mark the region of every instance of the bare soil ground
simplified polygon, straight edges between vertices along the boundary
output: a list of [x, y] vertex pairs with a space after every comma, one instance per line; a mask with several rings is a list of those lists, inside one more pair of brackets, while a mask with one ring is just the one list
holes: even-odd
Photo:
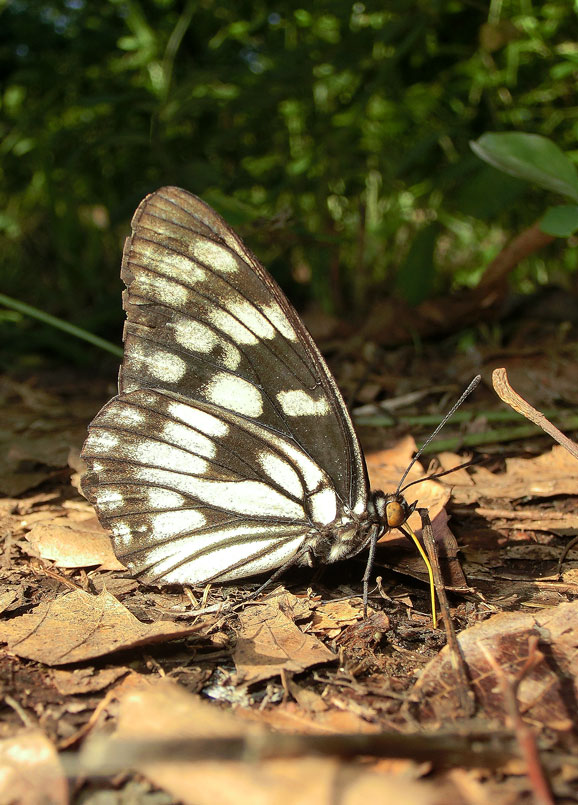
[[[397, 534], [386, 535], [378, 549], [367, 619], [360, 598], [365, 556], [323, 569], [294, 571], [256, 600], [242, 604], [257, 583], [202, 589], [158, 589], [141, 585], [124, 571], [88, 503], [79, 495], [79, 453], [89, 420], [115, 389], [64, 373], [1, 381], [3, 457], [1, 461], [0, 674], [0, 801], [26, 803], [311, 803], [385, 802], [396, 796], [402, 803], [578, 802], [578, 547], [572, 548], [559, 569], [561, 552], [578, 532], [578, 461], [507, 408], [496, 398], [489, 381], [492, 368], [507, 366], [513, 387], [575, 439], [578, 396], [577, 345], [551, 330], [528, 346], [526, 322], [509, 339], [508, 348], [477, 345], [457, 351], [455, 340], [415, 347], [360, 349], [357, 341], [334, 338], [325, 345], [337, 379], [358, 417], [373, 487], [393, 489], [412, 453], [434, 427], [421, 418], [444, 412], [478, 370], [485, 382], [445, 431], [433, 465], [449, 469], [473, 454], [486, 458], [482, 464], [408, 489], [429, 509], [442, 559], [453, 621], [467, 675], [467, 691], [460, 686], [456, 652], [448, 650], [443, 622], [434, 629], [424, 567], [414, 547]], [[430, 455], [417, 472], [425, 475]]]

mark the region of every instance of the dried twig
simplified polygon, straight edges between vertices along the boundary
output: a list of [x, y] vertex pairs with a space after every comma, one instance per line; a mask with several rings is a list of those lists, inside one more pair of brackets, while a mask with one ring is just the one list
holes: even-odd
[[3, 699], [6, 705], [12, 708], [20, 718], [24, 726], [31, 728], [34, 727], [38, 727], [38, 724], [34, 717], [30, 716], [15, 698], [10, 695], [4, 695]]
[[559, 581], [561, 579], [562, 571], [562, 566], [570, 550], [578, 544], [578, 536], [570, 540], [570, 541], [565, 547], [560, 557], [558, 564], [557, 573], [557, 577]]
[[486, 288], [498, 286], [506, 281], [508, 275], [525, 257], [543, 248], [553, 242], [555, 238], [541, 230], [539, 220], [532, 226], [525, 230], [507, 244], [485, 269], [479, 284], [481, 288]]
[[457, 678], [457, 692], [461, 708], [464, 714], [469, 717], [473, 714], [475, 704], [473, 694], [471, 690], [465, 660], [458, 641], [451, 617], [445, 586], [442, 576], [436, 547], [428, 511], [425, 507], [417, 510], [422, 520], [422, 534], [424, 543], [433, 572], [435, 589], [443, 619], [446, 633], [450, 661]]
[[493, 370], [492, 377], [494, 389], [500, 398], [513, 409], [537, 425], [548, 434], [576, 458], [578, 459], [578, 445], [567, 437], [557, 428], [540, 412], [534, 408], [516, 392], [513, 389], [509, 383], [505, 367]]
[[442, 768], [462, 767], [499, 768], [517, 756], [513, 735], [508, 732], [499, 733], [493, 732], [441, 734], [437, 732], [430, 734], [403, 734], [397, 733], [313, 735], [309, 734], [253, 733], [228, 737], [215, 737], [160, 739], [117, 739], [102, 735], [91, 737], [84, 745], [80, 753], [64, 753], [60, 756], [67, 775], [109, 775], [150, 762], [176, 762], [187, 763], [211, 760], [256, 761], [278, 758], [291, 758], [309, 756], [327, 756], [350, 758], [361, 756], [376, 757], [409, 758], [415, 761], [428, 761]]
[[538, 640], [536, 636], [531, 636], [528, 642], [528, 655], [525, 663], [514, 677], [508, 677], [489, 649], [482, 642], [480, 646], [488, 662], [494, 671], [501, 689], [508, 715], [516, 734], [522, 755], [525, 761], [527, 775], [538, 805], [554, 805], [554, 800], [551, 793], [549, 784], [542, 767], [534, 733], [523, 720], [520, 713], [517, 698], [517, 690], [525, 675], [543, 660], [543, 654], [537, 650]]

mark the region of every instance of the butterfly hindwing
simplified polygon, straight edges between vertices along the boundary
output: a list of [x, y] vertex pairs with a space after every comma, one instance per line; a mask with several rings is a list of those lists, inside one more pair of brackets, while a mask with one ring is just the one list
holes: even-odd
[[344, 512], [329, 476], [291, 441], [233, 413], [205, 403], [190, 404], [176, 395], [149, 389], [123, 393], [109, 402], [94, 419], [82, 453], [91, 467], [82, 486], [112, 532], [119, 558], [147, 579], [176, 583], [229, 579], [273, 569], [289, 559], [315, 531], [341, 519]]

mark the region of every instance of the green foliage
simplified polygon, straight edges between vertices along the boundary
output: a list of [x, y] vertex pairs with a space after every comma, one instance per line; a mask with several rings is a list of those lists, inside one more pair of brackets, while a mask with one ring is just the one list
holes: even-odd
[[[1, 113], [0, 120], [0, 273], [5, 293], [118, 342], [121, 327], [119, 259], [131, 212], [144, 194], [164, 184], [175, 183], [204, 197], [221, 211], [279, 277], [294, 300], [312, 294], [328, 309], [348, 299], [347, 311], [360, 314], [375, 295], [395, 288], [412, 300], [472, 282], [508, 236], [535, 220], [543, 210], [543, 198], [530, 187], [480, 163], [469, 151], [468, 142], [491, 130], [518, 130], [547, 136], [566, 152], [576, 144], [576, 49], [571, 37], [576, 15], [567, 0], [551, 0], [532, 6], [519, 0], [477, 5], [461, 0], [391, 0], [387, 3], [334, 1], [299, 6], [286, 0], [226, 3], [215, 0], [51, 0], [11, 0], [0, 12]], [[24, 321], [0, 321], [0, 337], [16, 326], [24, 350], [38, 350], [37, 328]], [[531, 283], [545, 271], [539, 256], [524, 269]], [[564, 269], [564, 254], [549, 260]]]
[[[470, 143], [473, 151], [482, 159], [499, 169], [515, 177], [534, 183], [543, 188], [578, 201], [578, 173], [574, 164], [553, 142], [543, 136], [511, 132], [498, 134], [490, 133], [483, 135], [478, 141]], [[540, 227], [545, 233], [558, 237], [568, 237], [578, 230], [578, 205], [563, 205], [549, 208], [541, 219]]]
[[556, 207], [552, 207], [547, 210], [540, 223], [540, 227], [543, 232], [558, 237], [568, 237], [578, 231], [578, 205], [561, 205]]
[[478, 156], [497, 168], [516, 177], [535, 183], [547, 190], [578, 200], [578, 173], [575, 166], [554, 142], [543, 136], [523, 133], [509, 132], [500, 134], [490, 133], [485, 134], [476, 141], [471, 143], [471, 147]]
[[435, 264], [435, 250], [440, 228], [436, 221], [419, 230], [414, 237], [405, 261], [403, 262], [397, 275], [396, 286], [396, 291], [411, 304], [415, 305], [427, 298], [430, 294], [434, 284]]

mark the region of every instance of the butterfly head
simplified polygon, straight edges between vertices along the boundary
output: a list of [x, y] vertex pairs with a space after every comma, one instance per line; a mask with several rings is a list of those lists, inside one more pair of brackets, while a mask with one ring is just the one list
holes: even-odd
[[382, 533], [392, 528], [398, 528], [404, 525], [416, 507], [417, 503], [408, 504], [402, 493], [398, 492], [386, 495], [383, 491], [375, 490], [371, 494], [368, 508], [373, 517], [382, 530]]

